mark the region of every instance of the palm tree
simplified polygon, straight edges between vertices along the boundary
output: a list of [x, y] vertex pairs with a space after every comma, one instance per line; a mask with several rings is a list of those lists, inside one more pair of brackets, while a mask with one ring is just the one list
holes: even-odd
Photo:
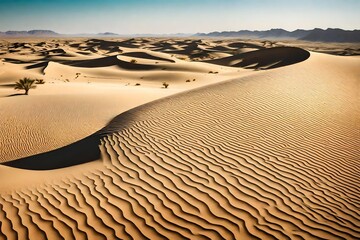
[[25, 90], [25, 95], [28, 95], [28, 91], [31, 89], [37, 88], [35, 87], [37, 86], [33, 86], [33, 85], [35, 81], [35, 80], [28, 78], [24, 78], [22, 79], [21, 79], [17, 82], [15, 84], [15, 89], [20, 90]]

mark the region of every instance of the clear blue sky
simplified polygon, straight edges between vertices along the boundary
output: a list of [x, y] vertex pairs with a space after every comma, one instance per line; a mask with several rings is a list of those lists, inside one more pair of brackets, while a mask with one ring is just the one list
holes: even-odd
[[283, 28], [289, 30], [294, 30], [298, 28], [309, 29], [317, 27], [328, 28], [360, 29], [360, 0], [0, 0], [0, 31], [15, 30], [47, 29], [62, 33], [95, 33], [108, 31], [122, 34], [149, 33], [157, 34], [162, 33], [189, 33], [244, 29], [255, 30], [263, 30], [273, 28]]

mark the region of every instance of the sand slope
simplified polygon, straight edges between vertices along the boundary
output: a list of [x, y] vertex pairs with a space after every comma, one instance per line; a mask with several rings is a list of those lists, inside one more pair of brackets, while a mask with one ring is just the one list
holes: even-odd
[[[205, 63], [185, 61], [167, 53], [157, 52], [139, 47], [150, 48], [159, 43], [159, 40], [132, 39], [117, 41], [113, 41], [94, 39], [56, 39], [39, 42], [35, 40], [21, 39], [26, 43], [15, 40], [0, 42], [0, 122], [0, 162], [5, 162], [50, 151], [69, 145], [90, 135], [102, 128], [115, 116], [126, 110], [159, 98], [183, 91], [237, 77], [250, 71]], [[14, 91], [14, 82], [24, 77], [44, 79], [45, 83], [30, 91], [30, 96], [21, 96], [22, 91]], [[162, 89], [164, 81], [171, 85], [168, 90]], [[191, 45], [192, 40], [186, 43]]]
[[[79, 166], [42, 172], [14, 169], [0, 165], [0, 172], [22, 174], [23, 181], [19, 180], [15, 185], [0, 184], [0, 239], [360, 239], [359, 159], [360, 134], [359, 129], [360, 114], [358, 89], [360, 78], [359, 57], [344, 58], [313, 53], [308, 60], [287, 67], [255, 72], [251, 75], [167, 98], [133, 109], [118, 116], [98, 134], [101, 156], [99, 161], [86, 164], [82, 169], [73, 170]], [[47, 182], [39, 183], [38, 178], [48, 178]]]

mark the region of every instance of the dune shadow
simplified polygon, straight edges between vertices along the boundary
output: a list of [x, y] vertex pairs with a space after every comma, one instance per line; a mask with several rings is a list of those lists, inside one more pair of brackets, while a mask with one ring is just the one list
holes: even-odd
[[248, 48], [263, 49], [266, 47], [255, 44], [242, 42], [233, 42], [235, 43], [231, 43], [227, 46], [234, 48]]
[[48, 61], [43, 61], [45, 62], [36, 63], [29, 66], [24, 67], [27, 69], [43, 68], [47, 67], [48, 65]]
[[132, 63], [120, 60], [117, 56], [109, 56], [111, 57], [106, 57], [88, 60], [82, 60], [64, 61], [60, 61], [60, 63], [71, 66], [76, 67], [96, 68], [100, 67], [117, 66], [123, 69], [130, 70], [152, 70], [157, 69], [160, 67], [149, 65], [136, 63]]
[[290, 65], [298, 63], [304, 61], [310, 57], [310, 53], [303, 49], [295, 47], [275, 47], [273, 48], [266, 48], [235, 55], [228, 57], [217, 59], [205, 61], [206, 62], [221, 65], [235, 67], [240, 67], [250, 69], [271, 69]]
[[100, 151], [99, 147], [100, 141], [100, 136], [94, 134], [79, 141], [61, 148], [57, 149], [47, 152], [23, 158], [3, 163], [1, 164], [3, 165], [16, 168], [31, 170], [50, 170], [68, 167], [92, 161], [96, 160], [100, 158]]
[[310, 57], [310, 53], [307, 51], [300, 48], [290, 47], [274, 47], [276, 48], [263, 49], [255, 51], [244, 53], [241, 62], [234, 66], [237, 66], [256, 69], [257, 68], [271, 69], [285, 66], [290, 65], [304, 61]]
[[9, 88], [13, 88], [17, 85], [14, 83], [10, 83], [12, 84], [0, 84], [0, 87]]
[[5, 62], [7, 62], [15, 64], [25, 64], [29, 63], [29, 62], [17, 59], [11, 58], [4, 58]]
[[121, 55], [126, 56], [140, 58], [154, 60], [164, 61], [174, 63], [175, 61], [171, 59], [164, 58], [151, 55], [147, 53], [141, 52], [127, 52], [129, 53], [125, 53]]
[[11, 94], [4, 97], [10, 97], [19, 96], [23, 96], [26, 94], [24, 93], [14, 93], [16, 94]]

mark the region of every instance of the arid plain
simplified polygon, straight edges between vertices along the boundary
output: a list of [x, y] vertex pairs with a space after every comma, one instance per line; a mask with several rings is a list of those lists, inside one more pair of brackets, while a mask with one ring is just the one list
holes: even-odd
[[[360, 44], [330, 44], [295, 41], [271, 41], [228, 39], [137, 38], [127, 39], [50, 38], [34, 39], [0, 39], [0, 239], [275, 239], [360, 239], [360, 56]], [[24, 77], [44, 80], [45, 84], [39, 84], [26, 95], [21, 91], [14, 90], [15, 82]]]

